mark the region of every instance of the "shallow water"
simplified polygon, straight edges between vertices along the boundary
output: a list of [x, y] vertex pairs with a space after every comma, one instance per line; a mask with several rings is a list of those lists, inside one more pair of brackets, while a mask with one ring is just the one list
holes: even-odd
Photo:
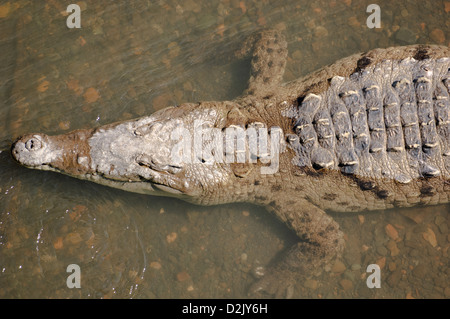
[[[417, 43], [434, 43], [450, 45], [450, 3], [446, 1], [380, 1], [382, 29], [368, 29], [366, 8], [373, 1], [238, 1], [80, 1], [82, 29], [67, 29], [66, 1], [0, 1], [0, 149], [5, 151], [0, 154], [0, 298], [188, 298], [204, 298], [245, 297], [249, 285], [253, 282], [252, 269], [259, 265], [266, 265], [296, 240], [294, 236], [262, 208], [237, 204], [214, 207], [199, 207], [174, 200], [127, 193], [52, 173], [28, 170], [13, 163], [7, 151], [12, 140], [22, 134], [33, 132], [60, 134], [74, 129], [91, 127], [150, 114], [166, 106], [195, 101], [233, 99], [245, 89], [249, 68], [248, 61], [235, 61], [229, 57], [247, 35], [263, 26], [283, 29], [289, 43], [289, 56], [285, 80], [292, 80], [345, 56], [374, 48]], [[434, 207], [334, 215], [346, 233], [347, 249], [342, 259], [306, 282], [295, 282], [290, 292], [293, 298], [344, 298], [357, 297], [380, 298], [450, 298], [449, 261], [449, 204]], [[366, 284], [366, 266], [374, 263], [382, 266], [381, 289], [369, 289]], [[68, 289], [66, 267], [76, 263], [81, 269], [81, 289]], [[397, 238], [390, 231], [392, 226], [397, 232]]]

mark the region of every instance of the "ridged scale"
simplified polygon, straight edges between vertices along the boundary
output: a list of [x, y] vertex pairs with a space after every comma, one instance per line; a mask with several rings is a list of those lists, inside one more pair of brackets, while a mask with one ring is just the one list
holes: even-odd
[[450, 123], [449, 119], [450, 107], [450, 58], [417, 60], [409, 58], [402, 60], [386, 60], [356, 72], [346, 78], [338, 76], [332, 77], [328, 90], [318, 95], [311, 93], [299, 98], [299, 107], [294, 113], [295, 123], [294, 130], [299, 139], [287, 139], [291, 146], [297, 153], [296, 164], [300, 166], [311, 166], [315, 168], [339, 169], [348, 174], [358, 174], [362, 176], [393, 178], [404, 184], [417, 177], [449, 176], [450, 168]]

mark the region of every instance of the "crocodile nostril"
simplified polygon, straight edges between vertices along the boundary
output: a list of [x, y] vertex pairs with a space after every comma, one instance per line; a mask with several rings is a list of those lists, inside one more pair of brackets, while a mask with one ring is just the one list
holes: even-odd
[[42, 146], [42, 144], [40, 140], [36, 138], [30, 138], [25, 144], [25, 148], [30, 151], [33, 151], [41, 148]]

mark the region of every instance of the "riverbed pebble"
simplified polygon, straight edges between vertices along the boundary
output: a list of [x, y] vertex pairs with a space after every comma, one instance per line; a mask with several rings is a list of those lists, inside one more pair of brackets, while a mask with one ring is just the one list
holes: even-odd
[[385, 267], [386, 261], [386, 257], [382, 257], [378, 259], [377, 258], [376, 264], [381, 268], [379, 269], [383, 269]]
[[190, 275], [185, 271], [181, 271], [183, 272], [179, 272], [176, 277], [179, 282], [183, 282], [189, 279], [190, 279]]
[[332, 267], [331, 270], [334, 273], [341, 273], [345, 271], [346, 269], [346, 267], [342, 261], [338, 260], [337, 260]]
[[328, 36], [328, 31], [325, 27], [321, 26], [317, 26], [314, 30], [314, 35], [319, 38]]
[[360, 270], [361, 269], [361, 265], [359, 264], [352, 264], [351, 267], [352, 270]]
[[396, 240], [399, 238], [398, 232], [395, 227], [390, 224], [387, 224], [385, 227], [386, 234], [391, 238], [391, 239]]
[[85, 102], [89, 104], [89, 103], [93, 103], [97, 101], [98, 100], [100, 96], [98, 91], [95, 88], [91, 87], [92, 88], [88, 88], [83, 95]]
[[160, 268], [162, 267], [160, 263], [156, 261], [154, 261], [150, 263], [150, 267], [156, 270], [162, 269]]
[[358, 219], [360, 223], [360, 224], [364, 224], [365, 219], [364, 215], [358, 215]]
[[309, 279], [305, 281], [304, 286], [308, 288], [313, 290], [317, 289], [318, 285], [318, 281], [313, 279]]
[[442, 44], [445, 42], [446, 36], [445, 38], [445, 34], [442, 29], [436, 28], [430, 34], [430, 38], [435, 42], [438, 44]]
[[437, 241], [436, 236], [432, 229], [428, 227], [426, 231], [422, 233], [423, 238], [433, 247], [436, 247], [437, 245]]
[[173, 232], [172, 232], [166, 236], [166, 239], [168, 243], [172, 243], [176, 240], [177, 236], [177, 233]]
[[397, 256], [400, 252], [395, 241], [394, 240], [390, 240], [387, 245], [386, 245], [389, 250], [392, 257], [393, 257]]
[[341, 279], [343, 280], [339, 280], [341, 281], [339, 282], [342, 288], [347, 291], [347, 290], [351, 290], [353, 287], [353, 282], [348, 279]]

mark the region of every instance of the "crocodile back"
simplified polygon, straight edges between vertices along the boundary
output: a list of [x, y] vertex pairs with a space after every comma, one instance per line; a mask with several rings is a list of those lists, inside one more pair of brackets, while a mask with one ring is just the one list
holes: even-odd
[[440, 176], [447, 180], [450, 175], [450, 57], [429, 58], [426, 54], [415, 58], [407, 56], [401, 59], [389, 58], [381, 59], [375, 63], [365, 63], [364, 58], [359, 58], [352, 73], [346, 76], [335, 75], [327, 79], [326, 89], [306, 91], [297, 98], [293, 121], [295, 134], [298, 138], [290, 140], [290, 145], [296, 152], [296, 164], [301, 167], [308, 166], [318, 169], [324, 168], [340, 170], [344, 173], [374, 178], [389, 178], [405, 184], [416, 178]]

